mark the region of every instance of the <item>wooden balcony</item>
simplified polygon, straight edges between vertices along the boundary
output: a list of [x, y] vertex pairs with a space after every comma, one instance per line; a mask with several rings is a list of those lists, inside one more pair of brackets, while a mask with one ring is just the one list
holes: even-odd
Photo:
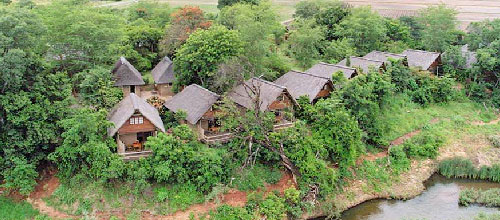
[[232, 134], [233, 133], [221, 133], [217, 134], [207, 134], [200, 140], [203, 142], [207, 144], [223, 143], [227, 142], [233, 137]]
[[121, 155], [124, 161], [139, 160], [140, 158], [144, 158], [149, 156], [152, 155], [152, 151], [148, 150], [144, 151], [132, 152], [119, 153], [120, 157]]
[[284, 121], [280, 121], [282, 122], [279, 122], [274, 125], [273, 124], [273, 129], [274, 131], [278, 131], [284, 129], [289, 128], [294, 126], [294, 122]]

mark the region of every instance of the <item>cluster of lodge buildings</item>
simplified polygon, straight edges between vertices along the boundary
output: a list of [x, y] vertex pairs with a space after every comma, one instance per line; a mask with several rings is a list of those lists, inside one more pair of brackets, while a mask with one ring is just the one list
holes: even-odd
[[[348, 80], [359, 74], [371, 71], [382, 71], [391, 59], [403, 59], [406, 65], [430, 72], [438, 73], [441, 62], [441, 54], [437, 53], [415, 50], [407, 50], [400, 54], [374, 51], [363, 57], [349, 57], [336, 64], [331, 64], [320, 62], [304, 72], [293, 70], [283, 75], [273, 82], [254, 77], [233, 88], [227, 95], [241, 110], [258, 108], [259, 111], [275, 113], [276, 118], [274, 129], [277, 130], [293, 126], [293, 118], [288, 118], [286, 112], [293, 113], [294, 108], [298, 106], [297, 99], [302, 96], [307, 97], [310, 103], [314, 103], [319, 99], [328, 97], [335, 87], [332, 81], [332, 75], [337, 72], [341, 72]], [[112, 71], [115, 86], [122, 88], [125, 98], [112, 109], [108, 118], [115, 125], [108, 130], [108, 135], [115, 138], [118, 148], [117, 152], [127, 159], [134, 159], [149, 155], [152, 152], [144, 150], [144, 143], [149, 136], [154, 136], [159, 132], [165, 132], [165, 127], [157, 109], [141, 98], [142, 88], [145, 84], [139, 71], [132, 66], [125, 58], [121, 57], [115, 65]], [[174, 113], [185, 112], [186, 118], [181, 123], [187, 124], [197, 135], [199, 140], [209, 144], [226, 141], [231, 138], [231, 134], [222, 132], [220, 123], [215, 116], [217, 111], [215, 104], [220, 101], [221, 96], [207, 89], [195, 84], [187, 86], [180, 92], [175, 95], [172, 91], [172, 84], [175, 78], [174, 71], [174, 65], [170, 59], [166, 57], [151, 71], [154, 81], [154, 94], [166, 99], [163, 107]]]

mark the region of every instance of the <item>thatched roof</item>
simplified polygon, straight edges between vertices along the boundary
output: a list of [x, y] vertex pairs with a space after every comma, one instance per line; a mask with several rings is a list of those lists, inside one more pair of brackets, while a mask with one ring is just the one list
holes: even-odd
[[357, 57], [351, 56], [350, 59], [350, 65], [347, 65], [347, 59], [345, 59], [338, 63], [338, 65], [348, 66], [353, 67], [359, 67], [364, 73], [368, 73], [370, 71], [370, 67], [376, 68], [374, 69], [377, 70], [383, 67], [384, 66], [384, 62], [382, 61], [374, 60], [361, 57]]
[[472, 65], [478, 62], [477, 58], [477, 54], [478, 53], [469, 51], [468, 46], [468, 44], [467, 44], [461, 47], [462, 56], [466, 59], [466, 68], [472, 68]]
[[157, 109], [148, 103], [143, 99], [131, 92], [130, 95], [126, 97], [115, 106], [111, 111], [107, 119], [114, 124], [114, 127], [108, 129], [108, 136], [114, 136], [119, 129], [125, 124], [130, 117], [136, 113], [140, 113], [159, 129], [164, 132], [165, 132], [164, 126]]
[[372, 51], [364, 56], [363, 58], [365, 58], [373, 60], [382, 61], [385, 63], [387, 63], [390, 57], [391, 58], [397, 60], [401, 59], [405, 59], [407, 57], [404, 55], [386, 52], [376, 51]]
[[154, 68], [151, 72], [153, 78], [156, 84], [164, 84], [171, 83], [173, 82], [175, 78], [174, 73], [174, 65], [172, 61], [168, 57], [164, 57]]
[[254, 103], [256, 96], [260, 94], [260, 108], [259, 110], [263, 112], [267, 110], [270, 105], [284, 92], [290, 97], [295, 106], [297, 105], [296, 101], [290, 94], [284, 86], [281, 86], [271, 82], [263, 80], [259, 78], [254, 77], [239, 85], [234, 88], [228, 93], [228, 97], [233, 101], [238, 104], [248, 109], [252, 109], [254, 107]]
[[340, 65], [330, 64], [322, 62], [319, 63], [314, 65], [314, 66], [307, 70], [305, 72], [310, 74], [322, 77], [330, 78], [331, 80], [333, 73], [340, 71], [342, 71], [344, 75], [347, 79], [349, 79], [356, 75], [357, 75], [357, 70], [354, 68], [349, 67]]
[[176, 111], [182, 110], [187, 113], [186, 119], [190, 124], [196, 124], [202, 117], [216, 102], [220, 97], [220, 96], [196, 84], [191, 84], [193, 85], [188, 86], [174, 96], [169, 100], [165, 102], [164, 106], [173, 112], [178, 112]]
[[298, 100], [297, 99], [302, 96], [307, 96], [311, 103], [316, 98], [318, 94], [323, 88], [327, 83], [333, 88], [332, 82], [330, 78], [318, 76], [303, 72], [295, 71], [292, 70], [279, 78], [274, 82], [277, 84], [286, 87], [287, 89], [294, 99]]
[[417, 50], [408, 49], [403, 52], [402, 55], [406, 55], [407, 56], [408, 64], [410, 67], [417, 67], [422, 69], [423, 70], [428, 70], [435, 61], [439, 58], [441, 54], [436, 52], [432, 52]]
[[142, 78], [142, 76], [140, 72], [123, 57], [119, 57], [121, 58], [116, 62], [112, 71], [113, 77], [115, 81], [115, 86], [141, 85], [144, 85], [145, 83]]

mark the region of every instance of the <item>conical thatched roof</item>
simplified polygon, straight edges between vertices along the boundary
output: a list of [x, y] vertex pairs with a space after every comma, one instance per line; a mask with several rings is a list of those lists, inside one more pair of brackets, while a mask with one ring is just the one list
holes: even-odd
[[175, 79], [174, 70], [174, 65], [172, 61], [168, 57], [164, 57], [154, 68], [151, 72], [153, 78], [156, 84], [162, 84], [173, 83], [174, 79]]
[[119, 86], [140, 85], [144, 85], [145, 83], [142, 78], [142, 76], [140, 72], [131, 64], [123, 57], [119, 57], [121, 58], [116, 62], [114, 67], [112, 71], [113, 77], [115, 81], [115, 86]]

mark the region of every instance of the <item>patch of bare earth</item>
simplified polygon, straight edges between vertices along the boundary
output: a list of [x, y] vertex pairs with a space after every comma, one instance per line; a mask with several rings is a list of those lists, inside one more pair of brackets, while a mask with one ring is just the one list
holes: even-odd
[[59, 181], [55, 174], [56, 173], [54, 169], [48, 169], [43, 171], [41, 177], [38, 181], [37, 179], [37, 184], [34, 191], [25, 200], [32, 205], [36, 209], [40, 211], [40, 213], [44, 214], [54, 219], [77, 219], [78, 216], [69, 215], [65, 213], [59, 211], [54, 208], [47, 205], [43, 199], [52, 195], [55, 190], [59, 185]]

